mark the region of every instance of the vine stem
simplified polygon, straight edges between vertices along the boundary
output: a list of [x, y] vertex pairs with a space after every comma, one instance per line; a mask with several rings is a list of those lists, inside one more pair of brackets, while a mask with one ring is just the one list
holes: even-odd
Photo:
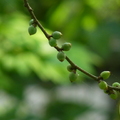
[[[31, 7], [28, 2], [28, 0], [22, 0], [24, 1], [24, 5], [28, 10], [31, 16], [35, 21], [38, 26], [44, 34], [49, 41], [51, 39], [49, 38], [53, 36], [49, 35], [41, 24], [37, 19], [34, 13], [32, 8]], [[88, 76], [98, 82], [100, 82], [100, 80], [101, 82], [100, 77], [98, 77], [84, 70], [80, 67], [75, 64], [67, 55], [66, 58], [66, 59], [70, 65], [74, 67], [76, 69], [80, 71]], [[113, 86], [108, 85], [108, 89], [110, 90], [114, 89], [115, 90], [120, 91], [120, 88], [116, 87], [111, 87]], [[53, 47], [58, 51], [60, 51], [62, 49], [60, 48], [57, 46], [58, 47]]]
[[70, 57], [69, 59], [66, 55], [66, 59], [72, 66], [80, 71], [93, 79], [97, 81], [98, 81], [98, 77], [93, 75], [94, 74], [91, 74], [79, 67], [73, 63], [70, 59]]

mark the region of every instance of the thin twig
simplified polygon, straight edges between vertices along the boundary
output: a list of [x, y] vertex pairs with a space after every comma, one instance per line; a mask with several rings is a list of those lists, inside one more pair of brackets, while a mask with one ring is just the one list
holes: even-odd
[[[30, 14], [37, 24], [38, 26], [42, 31], [47, 38], [50, 39], [51, 35], [50, 35], [45, 31], [43, 27], [37, 19], [34, 13], [32, 8], [30, 6], [28, 2], [28, 0], [24, 0], [24, 5], [28, 10]], [[71, 59], [66, 56], [66, 60], [75, 68], [82, 72], [88, 76], [94, 79], [94, 80], [98, 80], [98, 77], [91, 74], [87, 72], [73, 63], [72, 60], [69, 60]], [[62, 48], [56, 47], [54, 48], [58, 51], [62, 50], [60, 49]]]
[[[44, 28], [41, 24], [37, 19], [34, 13], [32, 8], [31, 7], [28, 2], [28, 0], [24, 0], [24, 5], [28, 10], [31, 16], [35, 21], [38, 26], [42, 31], [48, 40], [50, 39], [51, 35], [50, 35], [46, 32]], [[89, 73], [76, 65], [67, 55], [66, 58], [66, 59], [71, 66], [77, 70], [78, 70], [85, 74], [91, 78], [98, 82], [100, 81], [100, 78], [90, 73]], [[120, 88], [116, 87], [111, 87], [113, 86], [108, 85], [108, 90], [114, 90], [112, 89], [119, 91], [120, 91]], [[57, 46], [58, 47], [53, 47], [58, 51], [60, 51], [62, 49], [60, 48]]]
[[98, 81], [98, 77], [91, 74], [79, 67], [70, 60], [71, 59], [66, 56], [66, 59], [72, 66], [80, 71], [93, 79], [97, 81]]
[[31, 16], [35, 21], [38, 26], [42, 31], [48, 40], [49, 38], [50, 40], [51, 35], [48, 34], [40, 23], [37, 19], [34, 13], [32, 8], [30, 6], [28, 2], [28, 0], [24, 0], [24, 5], [28, 10]]

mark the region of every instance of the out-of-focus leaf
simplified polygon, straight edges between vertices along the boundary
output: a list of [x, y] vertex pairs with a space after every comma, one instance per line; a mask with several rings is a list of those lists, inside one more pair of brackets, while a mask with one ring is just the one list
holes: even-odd
[[65, 120], [72, 120], [78, 117], [78, 116], [83, 114], [91, 109], [92, 108], [88, 105], [82, 104], [76, 104], [68, 102], [57, 101], [53, 101], [55, 102], [49, 104], [45, 114], [45, 118], [43, 119], [47, 120], [53, 118]]

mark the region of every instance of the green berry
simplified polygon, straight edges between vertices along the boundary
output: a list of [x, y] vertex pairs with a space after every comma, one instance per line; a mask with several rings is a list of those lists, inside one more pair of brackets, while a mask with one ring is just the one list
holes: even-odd
[[34, 23], [34, 19], [32, 19], [29, 21], [29, 25], [33, 25]]
[[57, 39], [61, 38], [62, 34], [61, 32], [57, 31], [56, 31], [52, 33], [52, 37], [55, 39]]
[[30, 25], [28, 29], [28, 33], [31, 35], [35, 34], [37, 32], [37, 28], [32, 25]]
[[104, 81], [100, 81], [99, 86], [100, 89], [107, 90], [108, 86], [106, 82]]
[[104, 79], [108, 79], [111, 73], [109, 72], [111, 71], [103, 71], [102, 73], [101, 71], [100, 77]]
[[115, 82], [111, 85], [114, 87], [120, 87], [120, 83], [116, 82]]
[[113, 90], [113, 92], [114, 93], [110, 94], [110, 96], [112, 99], [117, 99], [118, 95], [117, 91]]
[[65, 53], [61, 51], [59, 53], [58, 51], [57, 57], [59, 61], [63, 62], [66, 57]]
[[73, 71], [73, 69], [71, 65], [68, 65], [67, 68], [68, 71], [71, 72]]
[[50, 46], [53, 47], [57, 46], [57, 42], [56, 39], [55, 39], [51, 37], [49, 41]]
[[62, 46], [62, 49], [65, 51], [69, 51], [71, 47], [71, 43], [66, 42], [66, 44], [65, 42]]
[[69, 80], [72, 82], [76, 81], [77, 77], [78, 79], [79, 74], [77, 73], [71, 72], [69, 75]]

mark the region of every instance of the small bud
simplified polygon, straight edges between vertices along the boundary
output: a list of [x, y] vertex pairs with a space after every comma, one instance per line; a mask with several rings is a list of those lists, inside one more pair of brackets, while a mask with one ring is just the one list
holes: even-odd
[[37, 28], [32, 25], [30, 25], [28, 29], [28, 33], [31, 35], [35, 34], [37, 32]]
[[66, 57], [65, 53], [61, 51], [59, 53], [58, 51], [57, 57], [59, 61], [63, 62]]
[[68, 65], [67, 68], [68, 71], [71, 72], [73, 71], [73, 69], [71, 65]]
[[104, 81], [100, 81], [99, 86], [100, 89], [107, 90], [108, 86], [106, 82]]
[[66, 44], [65, 42], [62, 46], [62, 49], [65, 51], [69, 51], [71, 47], [71, 43], [66, 42]]
[[32, 19], [29, 21], [29, 25], [33, 25], [34, 23], [34, 19]]
[[116, 82], [115, 82], [111, 85], [114, 87], [120, 87], [120, 83]]
[[57, 42], [56, 39], [55, 39], [51, 37], [49, 41], [50, 46], [53, 47], [57, 46]]
[[72, 83], [73, 82], [78, 78], [79, 74], [77, 73], [71, 72], [69, 75], [69, 79]]
[[118, 98], [118, 94], [117, 91], [113, 90], [113, 92], [114, 93], [110, 94], [110, 96], [112, 99], [117, 99]]
[[104, 90], [104, 93], [108, 94], [108, 91], [106, 90]]
[[52, 33], [52, 37], [55, 39], [57, 39], [61, 38], [62, 34], [62, 33], [58, 31], [55, 31]]
[[104, 79], [108, 79], [109, 78], [111, 73], [109, 72], [111, 71], [103, 71], [102, 73], [101, 71], [100, 77]]

